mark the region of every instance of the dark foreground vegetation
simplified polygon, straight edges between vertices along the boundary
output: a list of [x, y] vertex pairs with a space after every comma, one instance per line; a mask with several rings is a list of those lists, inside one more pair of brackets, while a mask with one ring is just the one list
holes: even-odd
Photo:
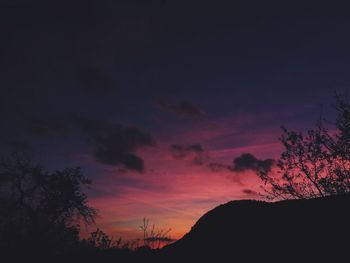
[[[88, 199], [85, 193], [86, 188], [90, 187], [91, 181], [83, 175], [80, 168], [68, 168], [48, 173], [43, 166], [33, 163], [28, 159], [18, 154], [14, 154], [7, 158], [3, 158], [0, 163], [0, 256], [9, 260], [8, 262], [93, 262], [101, 260], [105, 262], [114, 261], [118, 259], [125, 259], [131, 262], [147, 257], [156, 258], [160, 247], [173, 241], [168, 234], [170, 230], [158, 230], [145, 218], [140, 228], [143, 235], [139, 240], [127, 241], [110, 237], [97, 227], [95, 220], [97, 213], [95, 209], [89, 206]], [[85, 227], [96, 228], [85, 240], [80, 238], [80, 230]]]
[[10, 249], [2, 250], [2, 256], [12, 260], [7, 262], [121, 262], [212, 262], [216, 260], [222, 262], [341, 262], [348, 257], [348, 250], [350, 231], [350, 195], [339, 195], [302, 200], [286, 200], [271, 203], [251, 200], [233, 201], [217, 207], [203, 216], [182, 239], [161, 249], [154, 250], [143, 246], [133, 249], [126, 247], [104, 247], [97, 244], [92, 244], [85, 240], [57, 246], [54, 251], [52, 245], [39, 242], [35, 236], [22, 246], [16, 245]]

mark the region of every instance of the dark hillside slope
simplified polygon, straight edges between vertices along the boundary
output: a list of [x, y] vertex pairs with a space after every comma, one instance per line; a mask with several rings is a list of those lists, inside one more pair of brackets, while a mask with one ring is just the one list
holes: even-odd
[[344, 195], [313, 199], [281, 201], [272, 203], [248, 200], [234, 201], [219, 206], [205, 214], [182, 239], [164, 248], [163, 252], [165, 260], [183, 262], [190, 260], [197, 262], [218, 259], [222, 262], [312, 262], [328, 260], [335, 262], [350, 260], [350, 196]]

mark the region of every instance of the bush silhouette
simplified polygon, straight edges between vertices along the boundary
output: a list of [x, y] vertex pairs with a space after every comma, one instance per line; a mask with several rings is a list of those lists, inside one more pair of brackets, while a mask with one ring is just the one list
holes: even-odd
[[158, 229], [157, 231], [155, 224], [152, 224], [150, 228], [149, 219], [145, 218], [143, 218], [142, 224], [140, 227], [143, 233], [143, 245], [144, 247], [148, 247], [154, 249], [158, 249], [162, 246], [166, 245], [174, 241], [175, 240], [171, 238], [169, 234], [171, 230], [172, 229], [163, 230], [165, 229]]
[[83, 193], [83, 188], [89, 186], [91, 182], [82, 174], [80, 168], [68, 168], [58, 171], [52, 173], [46, 172], [42, 166], [33, 164], [27, 159], [16, 154], [9, 158], [3, 159], [0, 163], [0, 244], [2, 251], [12, 251], [18, 249], [22, 249], [28, 251], [28, 253], [37, 254], [39, 250], [46, 253], [61, 253], [79, 242], [79, 232], [81, 223], [92, 224], [96, 215], [96, 211], [88, 205], [87, 196]]
[[290, 131], [283, 127], [283, 134], [280, 139], [285, 149], [277, 163], [277, 172], [262, 170], [258, 171], [258, 175], [266, 185], [265, 189], [269, 198], [286, 199], [297, 199], [321, 197], [331, 195], [344, 194], [350, 192], [350, 104], [341, 97], [337, 95], [336, 100], [336, 121], [332, 124], [321, 117], [314, 129], [310, 130], [305, 134], [300, 132]]

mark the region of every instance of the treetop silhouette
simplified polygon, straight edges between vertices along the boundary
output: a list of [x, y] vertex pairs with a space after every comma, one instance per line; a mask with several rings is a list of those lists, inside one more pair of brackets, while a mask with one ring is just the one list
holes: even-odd
[[344, 99], [337, 94], [335, 107], [336, 113], [336, 118], [334, 124], [321, 117], [317, 123], [315, 128], [307, 131], [306, 133], [290, 131], [283, 127], [283, 133], [280, 139], [284, 147], [284, 151], [277, 162], [277, 166], [273, 172], [260, 169], [257, 173], [266, 186], [264, 188], [267, 193], [269, 198], [276, 199], [299, 199], [321, 197], [329, 195], [350, 193], [350, 104]]
[[[96, 210], [89, 206], [87, 197], [83, 190], [84, 187], [88, 187], [91, 183], [81, 172], [81, 168], [67, 168], [50, 173], [45, 171], [42, 166], [33, 164], [27, 159], [16, 154], [9, 158], [2, 159], [0, 163], [0, 230], [1, 232], [0, 239], [2, 246], [19, 246], [23, 245], [29, 248], [32, 244], [38, 247], [56, 250], [79, 240], [79, 235], [80, 223], [92, 224], [97, 214]], [[10, 243], [14, 240], [13, 244]]]

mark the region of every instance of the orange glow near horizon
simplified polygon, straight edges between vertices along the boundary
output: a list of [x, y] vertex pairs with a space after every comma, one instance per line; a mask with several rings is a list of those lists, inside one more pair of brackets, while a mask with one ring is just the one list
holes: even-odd
[[[143, 149], [140, 153], [145, 161], [146, 169], [143, 174], [133, 173], [121, 173], [113, 167], [105, 167], [103, 174], [94, 181], [93, 187], [102, 193], [89, 199], [90, 204], [99, 210], [100, 216], [97, 220], [98, 226], [108, 234], [117, 237], [121, 237], [126, 240], [141, 238], [142, 233], [139, 227], [144, 217], [149, 219], [152, 224], [154, 223], [158, 229], [171, 229], [170, 236], [175, 239], [179, 239], [190, 230], [195, 223], [203, 214], [221, 204], [233, 200], [262, 198], [255, 193], [261, 191], [259, 178], [251, 171], [236, 173], [227, 170], [212, 171], [205, 165], [195, 165], [186, 159], [174, 159], [169, 152], [169, 143], [159, 143], [156, 148]], [[180, 141], [192, 141], [196, 134], [199, 140], [207, 142], [208, 154], [212, 160], [229, 165], [234, 158], [244, 153], [250, 153], [260, 158], [278, 158], [282, 148], [277, 139], [279, 129], [262, 129], [259, 135], [245, 132], [240, 140], [252, 142], [248, 145], [240, 145], [236, 147], [224, 148], [215, 147], [216, 142], [226, 135], [227, 130], [214, 130], [210, 133], [210, 129], [198, 132], [194, 131], [184, 134], [178, 134], [176, 139]]]

